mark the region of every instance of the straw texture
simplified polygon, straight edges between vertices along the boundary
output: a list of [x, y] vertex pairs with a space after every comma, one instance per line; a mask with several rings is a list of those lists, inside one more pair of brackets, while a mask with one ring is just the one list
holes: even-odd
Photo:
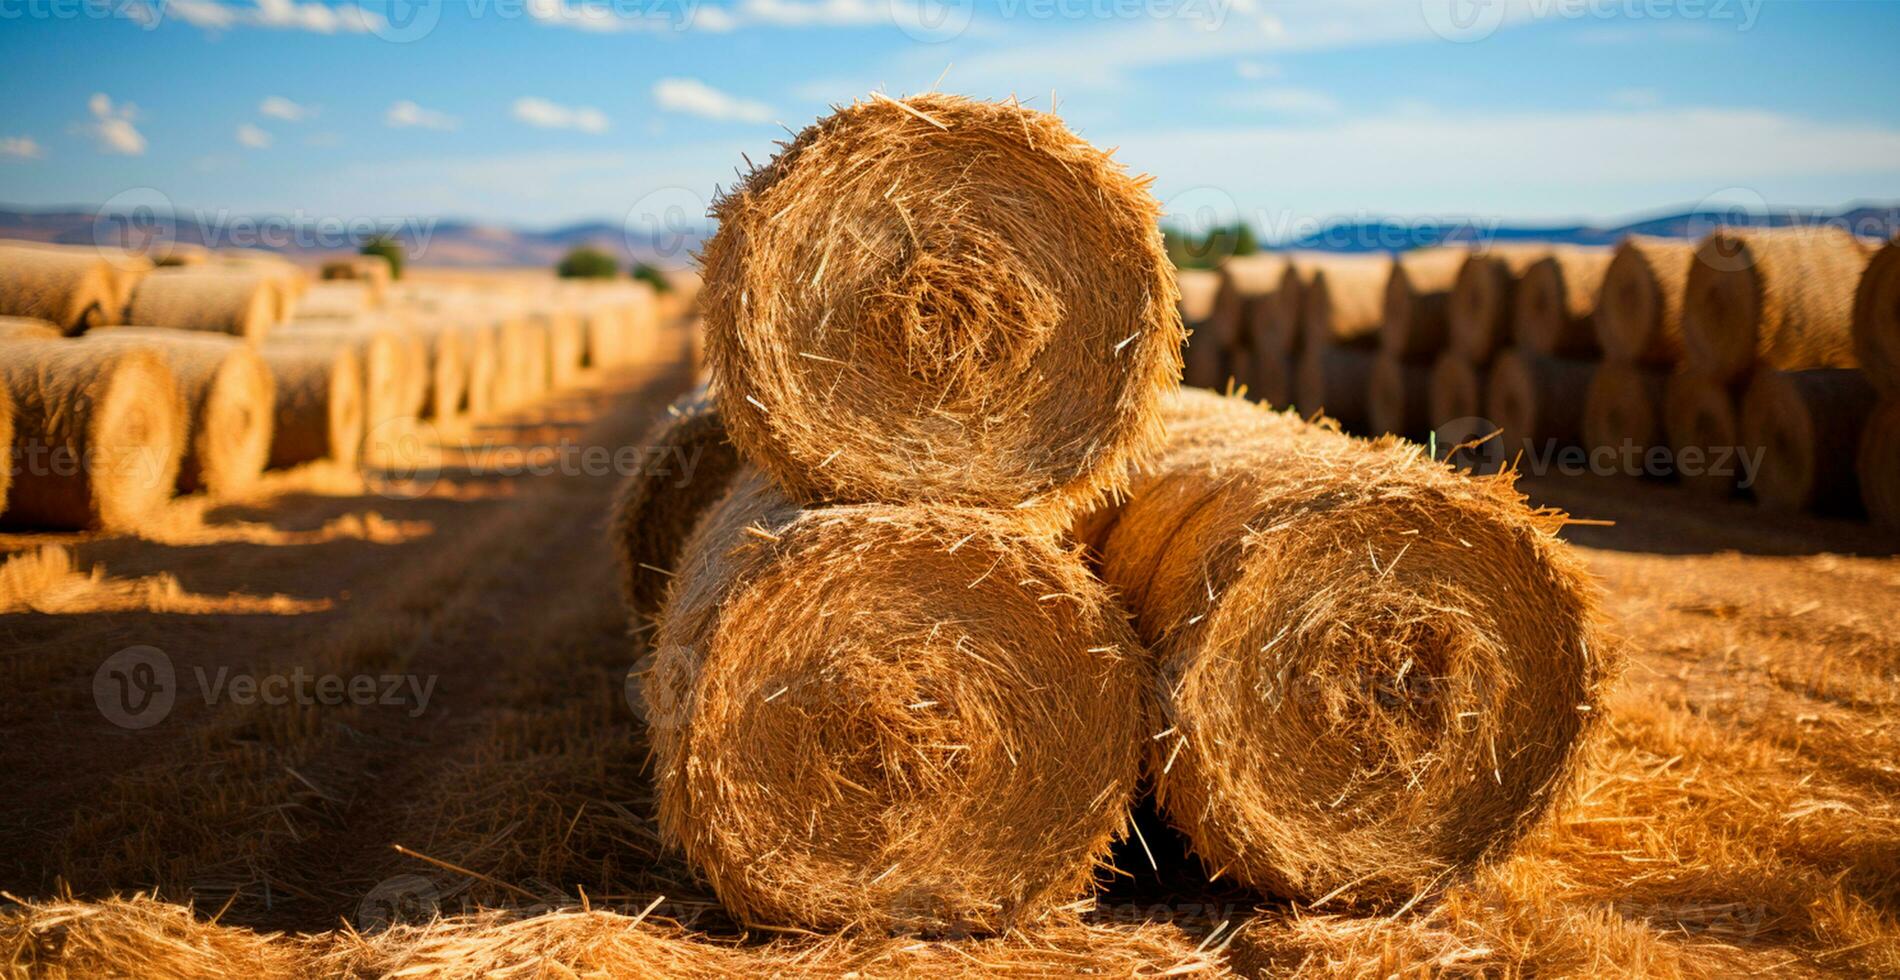
[[259, 350], [274, 375], [276, 392], [273, 433], [268, 460], [269, 467], [284, 468], [327, 458], [349, 468], [357, 464], [364, 436], [365, 422], [363, 371], [353, 346], [346, 343], [268, 343]]
[[1330, 258], [1324, 261], [1315, 261], [1311, 279], [1302, 289], [1300, 302], [1304, 349], [1337, 345], [1371, 346], [1377, 343], [1383, 328], [1385, 292], [1393, 267], [1391, 259], [1382, 257], [1348, 260]]
[[1404, 361], [1383, 353], [1375, 361], [1369, 379], [1367, 402], [1368, 432], [1387, 433], [1423, 441], [1425, 434], [1433, 428], [1435, 421], [1430, 410], [1430, 391], [1432, 368], [1427, 365]]
[[1484, 389], [1479, 371], [1467, 359], [1448, 351], [1434, 362], [1429, 383], [1428, 403], [1430, 416], [1434, 426], [1441, 426], [1456, 420], [1478, 418], [1484, 410]]
[[1605, 362], [1596, 367], [1586, 397], [1582, 426], [1585, 445], [1594, 449], [1613, 450], [1620, 454], [1626, 450], [1646, 456], [1652, 448], [1667, 445], [1661, 414], [1667, 375], [1660, 370], [1632, 364]]
[[1594, 320], [1604, 278], [1614, 255], [1608, 250], [1564, 247], [1551, 250], [1549, 254], [1529, 265], [1522, 275], [1515, 296], [1515, 335], [1518, 348], [1551, 357], [1594, 358], [1599, 352]]
[[611, 534], [620, 562], [622, 595], [635, 630], [645, 626], [658, 611], [684, 545], [700, 516], [723, 496], [741, 466], [738, 454], [728, 439], [717, 405], [703, 386], [674, 402], [641, 442], [639, 463], [623, 484], [614, 505]]
[[132, 294], [125, 321], [131, 325], [208, 331], [233, 335], [255, 341], [263, 338], [278, 321], [281, 303], [279, 289], [270, 278], [253, 272], [209, 266], [159, 270], [141, 279]]
[[1732, 493], [1738, 476], [1733, 468], [1709, 465], [1719, 456], [1728, 456], [1741, 446], [1736, 397], [1728, 385], [1699, 374], [1679, 373], [1670, 376], [1665, 385], [1663, 414], [1666, 433], [1684, 486], [1709, 496], [1726, 497]]
[[1595, 365], [1590, 362], [1561, 359], [1513, 349], [1500, 353], [1490, 369], [1486, 386], [1486, 413], [1502, 432], [1502, 446], [1507, 460], [1520, 452], [1538, 456], [1549, 445], [1566, 446], [1581, 443], [1584, 406]]
[[1825, 369], [1797, 372], [1780, 372], [1764, 368], [1753, 373], [1738, 410], [1742, 445], [1763, 451], [1752, 489], [1758, 502], [1771, 510], [1790, 513], [1822, 508], [1833, 511], [1850, 510], [1859, 502], [1855, 458], [1861, 439], [1861, 429], [1875, 408], [1876, 391], [1859, 370]]
[[987, 510], [869, 505], [799, 510], [756, 474], [746, 474], [693, 532], [662, 614], [655, 661], [644, 687], [663, 835], [708, 879], [727, 909], [743, 922], [933, 934], [989, 933], [1034, 924], [1088, 891], [1112, 841], [1124, 831], [1150, 721], [1147, 661], [1115, 605], [1076, 554]]
[[1712, 234], [1700, 244], [1690, 268], [1684, 302], [1683, 329], [1686, 357], [1693, 371], [1725, 382], [1740, 382], [1756, 364], [1786, 371], [1856, 366], [1851, 327], [1856, 288], [1871, 256], [1870, 248], [1843, 229], [1817, 226], [1766, 230], [1726, 229]]
[[1384, 290], [1380, 342], [1383, 350], [1405, 359], [1428, 360], [1438, 355], [1449, 344], [1451, 293], [1469, 251], [1460, 247], [1434, 247], [1403, 253], [1395, 259]]
[[1885, 528], [1900, 530], [1900, 401], [1885, 399], [1865, 421], [1857, 456], [1857, 466], [1862, 499], [1871, 517]]
[[36, 247], [0, 246], [0, 316], [27, 317], [49, 321], [67, 333], [76, 333], [97, 325], [117, 321], [124, 306], [116, 301], [113, 268], [96, 254]]
[[1581, 572], [1553, 532], [1562, 517], [1527, 508], [1506, 478], [1471, 479], [1422, 458], [1416, 447], [1389, 440], [1365, 443], [1295, 417], [1202, 392], [1183, 391], [1169, 408], [1170, 445], [1158, 465], [1137, 478], [1128, 503], [1085, 530], [1100, 552], [1102, 577], [1121, 593], [1159, 664], [1165, 712], [1150, 743], [1149, 770], [1163, 813], [1186, 835], [1208, 871], [1304, 902], [1402, 904], [1506, 850], [1566, 787], [1586, 734], [1597, 718], [1616, 657], [1593, 633], [1592, 597]]
[[1876, 252], [1861, 277], [1856, 290], [1852, 324], [1857, 358], [1868, 379], [1887, 396], [1900, 395], [1900, 240], [1886, 244]]
[[1369, 422], [1368, 399], [1374, 365], [1379, 355], [1373, 350], [1354, 347], [1324, 346], [1309, 346], [1301, 357], [1295, 381], [1295, 403], [1303, 414], [1322, 412], [1349, 430], [1363, 430]]
[[1469, 253], [1458, 271], [1449, 300], [1449, 348], [1477, 364], [1488, 364], [1493, 354], [1510, 340], [1518, 281], [1531, 266], [1551, 253], [1549, 245], [1496, 245]]
[[1606, 359], [1669, 366], [1678, 362], [1682, 355], [1681, 319], [1690, 266], [1694, 259], [1695, 245], [1689, 241], [1632, 235], [1619, 244], [1605, 273], [1594, 327]]
[[178, 491], [185, 493], [203, 491], [218, 497], [238, 495], [250, 487], [264, 468], [271, 452], [275, 400], [273, 373], [254, 348], [239, 339], [195, 331], [126, 327], [91, 332], [82, 342], [99, 351], [146, 346], [163, 354], [173, 375], [186, 414], [179, 424], [188, 435], [178, 472]]
[[1158, 224], [1160, 209], [1147, 184], [1071, 133], [1056, 117], [1009, 102], [978, 102], [943, 94], [853, 104], [819, 121], [713, 205], [720, 228], [705, 250], [703, 306], [709, 357], [733, 441], [798, 501], [914, 501], [1066, 513], [1115, 488], [1129, 461], [1152, 449], [1162, 437], [1154, 404], [1181, 373], [1182, 322]]

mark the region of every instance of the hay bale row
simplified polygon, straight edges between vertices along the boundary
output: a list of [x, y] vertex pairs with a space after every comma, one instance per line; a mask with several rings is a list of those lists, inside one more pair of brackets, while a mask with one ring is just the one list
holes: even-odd
[[255, 342], [263, 339], [280, 321], [289, 303], [275, 277], [210, 265], [175, 269], [160, 269], [141, 279], [132, 293], [123, 322], [143, 326], [225, 333]]
[[118, 302], [113, 267], [98, 255], [79, 250], [69, 251], [9, 244], [0, 246], [0, 316], [31, 318], [50, 322], [64, 332], [77, 333], [90, 328], [120, 321], [125, 307]]

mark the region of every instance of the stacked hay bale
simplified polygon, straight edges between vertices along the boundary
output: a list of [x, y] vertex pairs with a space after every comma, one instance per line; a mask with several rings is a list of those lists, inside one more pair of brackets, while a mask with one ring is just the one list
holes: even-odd
[[1860, 492], [1869, 513], [1877, 522], [1900, 530], [1900, 242], [1889, 242], [1874, 255], [1862, 276], [1856, 292], [1853, 325], [1856, 353], [1866, 377], [1879, 391], [1880, 402], [1864, 424], [1862, 439], [1857, 448]]
[[1406, 252], [1395, 259], [1383, 290], [1380, 317], [1379, 350], [1367, 367], [1361, 429], [1422, 438], [1430, 428], [1432, 415], [1430, 399], [1431, 364], [1451, 343], [1453, 302], [1461, 276], [1471, 259], [1469, 249], [1443, 246]]
[[343, 321], [320, 320], [294, 321], [272, 335], [264, 347], [313, 348], [326, 352], [341, 348], [349, 351], [363, 373], [360, 396], [363, 425], [366, 433], [384, 430], [413, 414], [409, 407], [414, 384], [409, 376], [410, 358], [396, 331], [384, 321], [364, 319]]
[[286, 304], [281, 287], [275, 278], [248, 270], [224, 268], [211, 264], [183, 268], [161, 268], [140, 280], [132, 293], [123, 322], [138, 326], [207, 331], [232, 335], [260, 342], [277, 323]]
[[1365, 400], [1383, 324], [1385, 293], [1396, 263], [1384, 255], [1376, 257], [1331, 257], [1313, 260], [1310, 278], [1303, 282], [1299, 301], [1302, 330], [1295, 381], [1294, 402], [1302, 413], [1322, 412], [1349, 428], [1363, 429], [1367, 420]]
[[1529, 257], [1513, 290], [1510, 321], [1515, 346], [1498, 354], [1489, 372], [1485, 410], [1501, 432], [1502, 450], [1509, 457], [1528, 452], [1542, 459], [1555, 450], [1588, 443], [1584, 429], [1588, 391], [1595, 372], [1596, 346], [1593, 323], [1603, 275], [1612, 258], [1608, 250], [1563, 246], [1541, 246], [1541, 253]]
[[32, 318], [47, 321], [67, 333], [79, 333], [93, 327], [122, 321], [125, 305], [118, 296], [114, 267], [99, 255], [85, 250], [65, 250], [11, 243], [0, 245], [0, 316]]
[[[1752, 475], [1756, 500], [1777, 510], [1851, 507], [1858, 492], [1853, 461], [1862, 426], [1874, 405], [1874, 390], [1860, 371], [1851, 328], [1856, 292], [1873, 250], [1847, 231], [1825, 225], [1774, 229], [1724, 229], [1711, 234], [1697, 248], [1684, 289], [1682, 332], [1687, 369], [1670, 380], [1665, 409], [1670, 437], [1687, 482], [1725, 496]], [[1739, 466], [1710, 465], [1702, 474], [1691, 474], [1680, 456], [1691, 449], [1736, 456]]]
[[[1255, 368], [1258, 357], [1253, 343], [1260, 330], [1259, 321], [1270, 304], [1287, 266], [1286, 257], [1277, 254], [1263, 253], [1228, 258], [1217, 268], [1218, 286], [1208, 324], [1215, 341], [1222, 349], [1221, 357], [1236, 382], [1246, 386], [1256, 397], [1260, 397], [1262, 380]], [[1273, 404], [1285, 404], [1286, 398], [1282, 387], [1268, 401]], [[1284, 371], [1278, 380], [1284, 384]]]
[[268, 467], [286, 468], [325, 459], [348, 468], [356, 465], [365, 433], [364, 373], [353, 345], [345, 343], [297, 342], [293, 339], [263, 344], [259, 351], [273, 373], [276, 392]]
[[1583, 426], [1586, 443], [1596, 452], [1610, 451], [1628, 460], [1643, 460], [1636, 472], [1660, 476], [1675, 468], [1656, 458], [1657, 451], [1671, 444], [1663, 421], [1668, 377], [1680, 367], [1682, 352], [1682, 305], [1695, 248], [1691, 241], [1631, 235], [1619, 243], [1603, 273], [1592, 323], [1602, 358], [1586, 395]]
[[716, 204], [719, 231], [705, 249], [704, 315], [715, 389], [731, 443], [750, 467], [691, 534], [672, 573], [644, 686], [663, 836], [681, 849], [741, 921], [809, 927], [991, 932], [1043, 918], [1088, 891], [1111, 842], [1124, 831], [1148, 726], [1148, 665], [1120, 612], [1061, 534], [1073, 514], [1114, 490], [1161, 437], [1156, 403], [1181, 370], [1178, 295], [1157, 231], [1159, 207], [1140, 182], [1044, 112], [929, 94], [853, 105], [818, 122]]
[[145, 345], [125, 345], [102, 351], [89, 344], [68, 341], [17, 323], [0, 335], [0, 374], [10, 406], [11, 467], [0, 524], [10, 527], [136, 530], [172, 495], [185, 440], [183, 403], [165, 356]]
[[[1494, 244], [1468, 252], [1459, 267], [1445, 303], [1444, 347], [1433, 351], [1424, 341], [1383, 350], [1369, 397], [1372, 410], [1371, 429], [1421, 439], [1438, 425], [1479, 415], [1482, 400], [1481, 377], [1508, 341], [1516, 286], [1525, 269], [1549, 252], [1545, 245]], [[1413, 305], [1403, 293], [1394, 300], [1398, 316], [1412, 311]], [[1415, 325], [1399, 332], [1408, 338], [1422, 331], [1428, 338], [1435, 331]], [[1416, 315], [1422, 320], [1435, 312], [1435, 304], [1428, 300], [1417, 304], [1426, 310]]]
[[1078, 531], [1100, 551], [1102, 577], [1120, 592], [1159, 663], [1163, 715], [1150, 742], [1150, 774], [1162, 810], [1211, 873], [1296, 900], [1408, 906], [1507, 849], [1563, 791], [1603, 702], [1615, 658], [1593, 632], [1590, 595], [1583, 574], [1553, 535], [1562, 518], [1527, 508], [1506, 478], [1469, 479], [1390, 439], [1368, 442], [1230, 398], [1183, 390], [1168, 407], [1169, 445], [1156, 466], [1137, 474], [1126, 503], [1085, 520]]

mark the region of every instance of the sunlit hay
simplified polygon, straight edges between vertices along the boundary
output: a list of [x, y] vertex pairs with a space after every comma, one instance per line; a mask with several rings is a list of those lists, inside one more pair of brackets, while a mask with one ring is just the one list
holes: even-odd
[[239, 339], [197, 331], [128, 327], [91, 331], [82, 342], [99, 349], [128, 346], [148, 346], [161, 352], [168, 362], [186, 409], [183, 424], [188, 435], [178, 474], [178, 490], [188, 493], [202, 490], [220, 498], [236, 495], [252, 486], [270, 457], [276, 400], [273, 373], [256, 348]]
[[1689, 270], [1695, 254], [1695, 244], [1686, 240], [1630, 235], [1618, 245], [1605, 272], [1594, 325], [1605, 359], [1671, 366], [1682, 358], [1681, 321]]
[[470, 418], [485, 419], [495, 411], [499, 373], [499, 327], [491, 324], [475, 324], [463, 328], [462, 347], [466, 356], [464, 395], [461, 412]]
[[1373, 367], [1379, 355], [1372, 349], [1335, 346], [1309, 346], [1300, 358], [1295, 381], [1295, 404], [1301, 413], [1309, 416], [1318, 411], [1338, 421], [1345, 428], [1356, 431], [1365, 429], [1369, 422], [1368, 401]]
[[425, 347], [426, 387], [421, 415], [441, 424], [453, 423], [460, 418], [468, 383], [469, 353], [464, 349], [465, 333], [460, 328], [444, 323], [416, 325], [410, 332]]
[[1675, 468], [1684, 486], [1709, 496], [1728, 497], [1736, 485], [1738, 473], [1733, 466], [1724, 467], [1711, 465], [1721, 458], [1733, 459], [1732, 454], [1741, 450], [1740, 431], [1736, 395], [1728, 385], [1702, 375], [1684, 372], [1671, 375], [1665, 383], [1663, 410], [1664, 427], [1674, 459]]
[[1179, 294], [1177, 308], [1186, 332], [1183, 342], [1184, 383], [1207, 387], [1224, 386], [1229, 368], [1224, 357], [1224, 350], [1216, 340], [1210, 323], [1219, 287], [1219, 276], [1210, 270], [1182, 269], [1176, 275]]
[[220, 251], [215, 258], [215, 265], [221, 270], [259, 276], [268, 281], [272, 289], [273, 317], [276, 322], [283, 322], [293, 318], [297, 302], [309, 286], [303, 269], [278, 255], [254, 249]]
[[1149, 179], [1131, 176], [1105, 153], [1073, 135], [1057, 117], [1019, 105], [928, 93], [899, 101], [880, 96], [838, 110], [818, 122], [713, 204], [718, 230], [702, 256], [708, 355], [733, 442], [799, 501], [924, 501], [1036, 511], [1056, 523], [1124, 480], [1127, 462], [1151, 450], [1163, 438], [1153, 406], [1180, 376], [1183, 333]]
[[1149, 772], [1165, 815], [1184, 833], [1210, 873], [1308, 903], [1402, 905], [1505, 852], [1565, 788], [1599, 709], [1617, 658], [1593, 634], [1593, 593], [1555, 531], [1563, 516], [1529, 509], [1508, 478], [1471, 479], [1425, 458], [1416, 446], [1389, 440], [1365, 441], [1233, 399], [1184, 390], [1169, 407], [1170, 446], [1159, 463], [1137, 479], [1120, 512], [1091, 530], [1105, 580], [1120, 593], [1158, 661], [1166, 706], [1150, 741]]
[[223, 595], [190, 593], [173, 573], [165, 572], [134, 578], [111, 578], [102, 564], [83, 569], [65, 547], [51, 546], [11, 554], [0, 565], [0, 614], [37, 613], [47, 615], [79, 615], [118, 612], [168, 613], [185, 615], [228, 614], [294, 615], [331, 608], [329, 599], [298, 599], [278, 594], [263, 596], [234, 593]]
[[1075, 552], [994, 512], [939, 506], [858, 505], [804, 510], [788, 503], [759, 473], [747, 471], [689, 538], [662, 612], [644, 693], [663, 838], [679, 847], [740, 922], [963, 935], [1031, 927], [1089, 891], [1114, 839], [1124, 834], [1144, 740], [1152, 734], [1147, 663], [1115, 604]]
[[206, 977], [246, 977], [258, 980], [293, 980], [310, 975], [298, 947], [275, 933], [260, 933], [199, 918], [190, 906], [165, 903], [143, 894], [84, 903], [67, 897], [46, 900], [14, 899], [0, 910], [0, 967], [12, 975], [51, 979], [135, 978], [142, 980], [199, 980]]
[[306, 343], [268, 343], [259, 349], [275, 379], [274, 423], [267, 464], [273, 468], [287, 468], [327, 457], [344, 467], [354, 467], [359, 457], [365, 430], [363, 369], [352, 345], [345, 343]]
[[992, 939], [938, 940], [868, 936], [798, 936], [744, 944], [710, 938], [635, 908], [624, 911], [566, 908], [527, 917], [496, 911], [396, 926], [370, 935], [337, 935], [310, 969], [325, 975], [448, 978], [537, 976], [659, 976], [689, 980], [723, 980], [744, 975], [799, 978], [868, 977], [985, 978], [1003, 976], [1231, 976], [1223, 964], [1224, 942], [1197, 943], [1177, 928], [1163, 924], [1099, 925], [1069, 920]]
[[1434, 425], [1430, 410], [1430, 389], [1432, 369], [1429, 365], [1403, 361], [1383, 353], [1375, 359], [1368, 381], [1367, 408], [1368, 431], [1375, 434], [1386, 433], [1421, 441]]
[[132, 325], [209, 331], [243, 337], [253, 341], [261, 340], [278, 322], [280, 306], [279, 287], [271, 278], [251, 272], [211, 266], [157, 271], [141, 279], [132, 294], [124, 322]]
[[1254, 348], [1257, 354], [1268, 354], [1289, 360], [1300, 353], [1303, 330], [1301, 322], [1302, 297], [1317, 269], [1314, 257], [1305, 252], [1289, 257], [1271, 294], [1261, 305], [1256, 321]]
[[1534, 353], [1569, 358], [1594, 358], [1600, 353], [1594, 323], [1604, 278], [1614, 255], [1606, 249], [1558, 247], [1526, 269], [1518, 285], [1515, 300], [1515, 337], [1518, 348]]
[[1577, 445], [1581, 441], [1584, 406], [1595, 363], [1557, 358], [1511, 349], [1501, 352], [1491, 366], [1486, 383], [1486, 415], [1501, 429], [1501, 443], [1505, 459], [1515, 459], [1521, 452], [1531, 459], [1545, 458], [1547, 448]]
[[1270, 301], [1288, 264], [1284, 256], [1272, 252], [1229, 257], [1217, 267], [1218, 285], [1209, 324], [1217, 342], [1232, 349], [1251, 348], [1254, 321], [1259, 307]]
[[1344, 345], [1369, 347], [1378, 344], [1383, 323], [1384, 295], [1394, 265], [1388, 257], [1331, 258], [1315, 262], [1312, 277], [1303, 287], [1300, 300], [1303, 354], [1317, 347]]
[[1395, 258], [1384, 287], [1380, 337], [1380, 348], [1401, 357], [1413, 360], [1430, 360], [1447, 348], [1450, 338], [1449, 317], [1452, 291], [1469, 251], [1462, 247], [1445, 246], [1421, 249], [1401, 254]]
[[407, 375], [411, 353], [401, 344], [396, 330], [376, 325], [376, 321], [344, 322], [332, 324], [328, 321], [301, 321], [294, 321], [275, 333], [268, 343], [272, 345], [312, 345], [327, 349], [340, 345], [348, 347], [355, 355], [362, 372], [361, 404], [364, 429], [367, 434], [412, 414], [405, 409], [414, 399], [412, 383]]
[[1520, 280], [1528, 268], [1551, 253], [1549, 244], [1496, 244], [1469, 252], [1457, 272], [1448, 300], [1448, 347], [1476, 364], [1488, 364], [1495, 351], [1510, 343], [1516, 291]]
[[56, 340], [64, 336], [58, 327], [48, 321], [36, 318], [0, 316], [0, 341], [11, 340]]
[[621, 487], [613, 508], [611, 536], [620, 562], [622, 594], [635, 629], [641, 628], [658, 612], [686, 540], [702, 514], [723, 495], [741, 465], [737, 452], [728, 440], [717, 404], [703, 387], [676, 400], [640, 442], [638, 463]]
[[549, 389], [564, 390], [574, 385], [579, 379], [584, 363], [586, 348], [585, 324], [580, 316], [571, 311], [561, 310], [540, 315], [536, 319], [548, 334]]
[[0, 242], [0, 249], [17, 247], [43, 249], [72, 256], [81, 256], [103, 260], [108, 267], [112, 298], [105, 311], [105, 323], [121, 322], [132, 291], [138, 281], [155, 268], [153, 261], [144, 254], [110, 246], [86, 244], [65, 244], [6, 240]]
[[304, 320], [352, 319], [362, 317], [377, 308], [373, 287], [364, 282], [345, 280], [339, 281], [327, 279], [310, 286], [300, 298], [296, 308], [296, 319]]
[[391, 333], [395, 342], [400, 368], [401, 385], [398, 417], [419, 418], [426, 414], [429, 405], [433, 361], [428, 340], [410, 324], [399, 323], [392, 326]]
[[518, 358], [513, 365], [517, 373], [515, 384], [519, 404], [537, 401], [549, 392], [551, 377], [550, 357], [552, 340], [551, 332], [546, 324], [530, 319], [521, 324], [518, 336]]
[[159, 255], [155, 261], [158, 268], [179, 268], [199, 266], [209, 263], [213, 257], [211, 251], [203, 245], [189, 242], [168, 242], [155, 252]]
[[1740, 444], [1762, 454], [1751, 489], [1760, 504], [1776, 511], [1797, 512], [1820, 508], [1836, 512], [1852, 510], [1859, 502], [1855, 458], [1861, 439], [1861, 429], [1875, 408], [1876, 392], [1860, 370], [1836, 369], [1784, 372], [1763, 368], [1753, 373], [1739, 406]]
[[[1428, 385], [1428, 412], [1434, 428], [1457, 420], [1478, 418], [1483, 413], [1484, 391], [1480, 375], [1476, 367], [1463, 357], [1448, 351], [1440, 356], [1433, 364]], [[1482, 436], [1488, 433], [1478, 432], [1470, 435]]]
[[1900, 401], [1888, 399], [1881, 402], [1865, 421], [1856, 460], [1862, 500], [1872, 518], [1887, 528], [1900, 530]]
[[1875, 253], [1861, 277], [1856, 290], [1852, 324], [1857, 358], [1868, 379], [1886, 395], [1900, 394], [1900, 241], [1891, 241]]
[[88, 344], [59, 340], [0, 340], [0, 373], [13, 401], [12, 477], [0, 523], [15, 527], [135, 529], [171, 496], [185, 439], [181, 398], [164, 356], [150, 349], [100, 350]]
[[1620, 458], [1649, 459], [1651, 450], [1668, 445], [1661, 416], [1667, 375], [1662, 370], [1638, 365], [1605, 361], [1596, 367], [1586, 395], [1582, 425], [1584, 445], [1594, 450], [1614, 450]]
[[580, 312], [582, 336], [582, 349], [580, 363], [583, 367], [599, 370], [615, 367], [624, 362], [627, 336], [627, 319], [621, 306], [611, 302], [594, 304]]
[[1711, 234], [1698, 247], [1688, 273], [1682, 324], [1685, 355], [1693, 371], [1720, 381], [1738, 383], [1758, 364], [1784, 371], [1856, 366], [1851, 324], [1857, 286], [1873, 250], [1844, 229], [1825, 226], [1800, 226], [1776, 229], [1723, 229]]
[[0, 316], [27, 317], [49, 321], [66, 333], [77, 333], [96, 325], [118, 322], [124, 308], [116, 302], [113, 270], [103, 258], [86, 252], [0, 245]]

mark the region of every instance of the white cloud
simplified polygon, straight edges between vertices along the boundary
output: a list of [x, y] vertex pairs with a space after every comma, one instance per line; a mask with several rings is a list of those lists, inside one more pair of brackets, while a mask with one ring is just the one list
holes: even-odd
[[42, 147], [32, 137], [19, 136], [15, 137], [0, 137], [0, 157], [23, 160], [38, 159], [44, 155]]
[[258, 110], [262, 116], [298, 123], [313, 114], [314, 110], [281, 96], [270, 96], [262, 99]]
[[1227, 99], [1228, 104], [1237, 108], [1250, 109], [1262, 109], [1273, 112], [1292, 115], [1323, 114], [1337, 112], [1340, 106], [1337, 100], [1329, 94], [1312, 89], [1281, 86], [1253, 90], [1237, 93]]
[[713, 88], [696, 79], [675, 77], [662, 79], [653, 86], [653, 95], [657, 104], [663, 109], [718, 120], [757, 122], [771, 121], [772, 110], [762, 103], [737, 97]]
[[[679, 26], [672, 17], [664, 14], [623, 16], [616, 11], [616, 5], [601, 3], [596, 0], [525, 0], [524, 8], [531, 18], [546, 25], [599, 33], [671, 29]], [[724, 17], [724, 11], [704, 6], [695, 13], [694, 4], [689, 3], [684, 7], [689, 26], [699, 26], [700, 18], [709, 13]]]
[[1611, 92], [1607, 99], [1611, 104], [1632, 108], [1647, 108], [1655, 106], [1661, 101], [1659, 92], [1652, 88], [1623, 88]]
[[164, 16], [174, 17], [206, 30], [216, 31], [228, 29], [239, 22], [241, 12], [232, 6], [213, 0], [167, 0], [151, 14], [153, 20], [157, 19], [157, 11], [161, 11]]
[[685, 29], [721, 33], [747, 27], [838, 28], [915, 25], [930, 31], [939, 27], [934, 9], [928, 18], [914, 0], [744, 0], [733, 5], [685, 4], [677, 17], [661, 11], [657, 4], [654, 13], [622, 13], [617, 5], [591, 0], [525, 0], [525, 9], [532, 19], [547, 25], [600, 33]]
[[815, 26], [861, 26], [893, 23], [904, 5], [892, 0], [743, 0], [738, 9], [740, 22], [792, 27]]
[[142, 155], [148, 144], [132, 123], [137, 114], [136, 107], [129, 103], [115, 105], [105, 93], [96, 93], [88, 100], [88, 107], [93, 120], [75, 125], [75, 131], [93, 137], [103, 152], [132, 156]]
[[273, 141], [270, 134], [262, 129], [250, 123], [244, 123], [237, 127], [235, 135], [237, 141], [240, 145], [253, 149], [264, 149], [269, 147]]
[[155, 24], [168, 16], [208, 31], [223, 31], [241, 27], [303, 31], [322, 34], [358, 34], [379, 31], [388, 25], [382, 15], [350, 3], [332, 5], [316, 0], [299, 3], [294, 0], [255, 0], [251, 3], [227, 3], [216, 0], [130, 0], [123, 9], [124, 15], [143, 24]]
[[1276, 66], [1250, 60], [1241, 60], [1236, 63], [1235, 68], [1236, 74], [1243, 79], [1252, 80], [1258, 80], [1281, 77], [1281, 70]]
[[544, 99], [533, 97], [524, 97], [516, 100], [513, 106], [513, 116], [518, 120], [540, 128], [573, 129], [593, 134], [604, 133], [611, 125], [605, 114], [596, 108], [563, 106]]
[[458, 122], [454, 117], [438, 111], [424, 108], [410, 100], [401, 100], [392, 104], [385, 114], [385, 124], [394, 128], [422, 128], [440, 130], [453, 130], [458, 126]]

